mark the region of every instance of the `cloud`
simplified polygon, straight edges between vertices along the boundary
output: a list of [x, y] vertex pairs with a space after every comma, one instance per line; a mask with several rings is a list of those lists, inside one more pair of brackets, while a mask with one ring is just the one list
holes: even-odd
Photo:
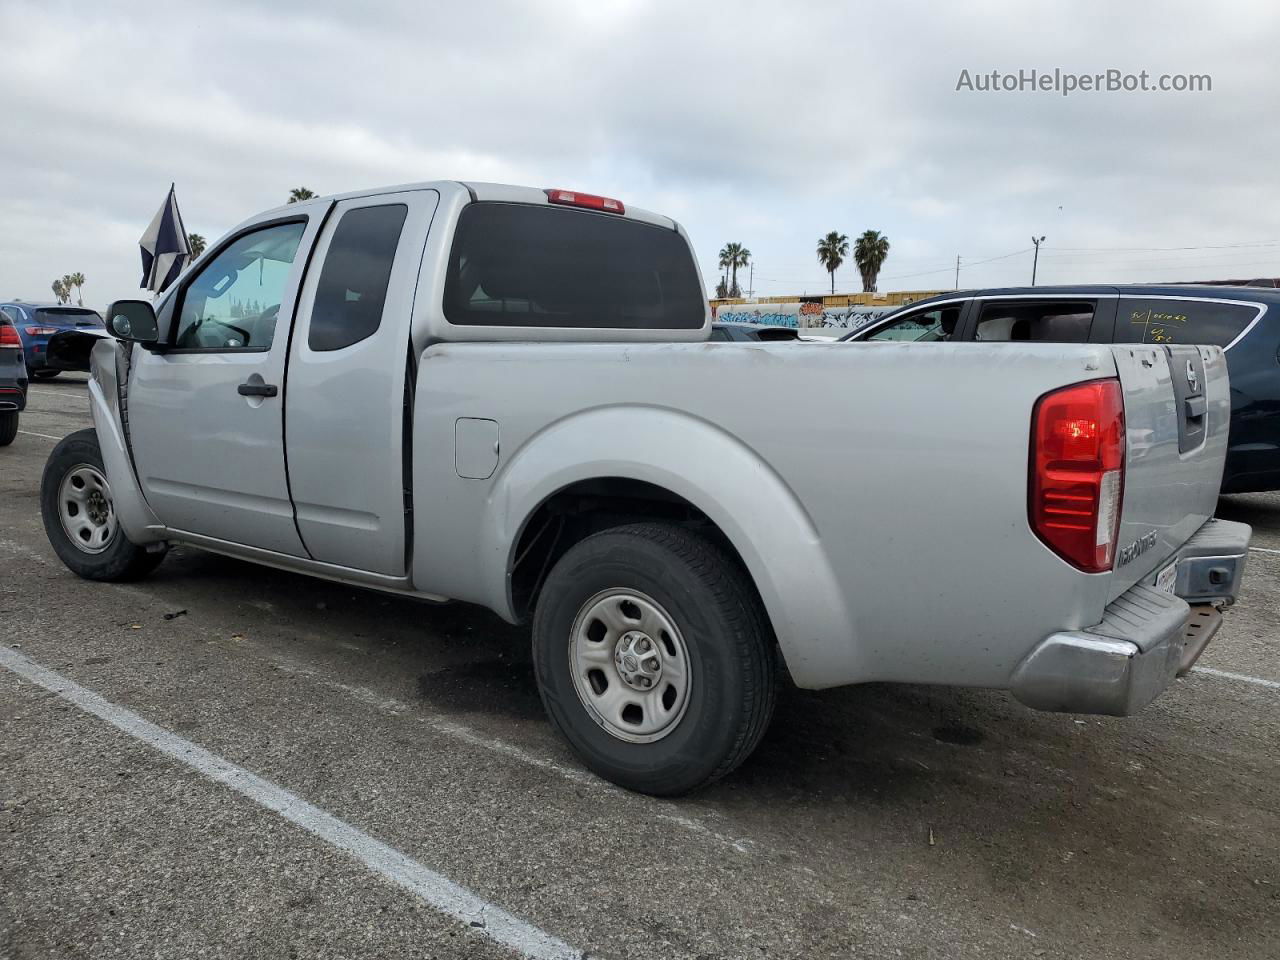
[[[947, 287], [960, 254], [962, 284], [1025, 282], [1031, 255], [983, 261], [1029, 247], [1031, 234], [1048, 236], [1039, 268], [1044, 281], [1110, 281], [1280, 274], [1265, 245], [1196, 251], [1113, 250], [1280, 240], [1272, 163], [1280, 137], [1268, 120], [1276, 77], [1271, 48], [1280, 11], [1268, 3], [1164, 4], [1159, 14], [1115, 2], [923, 4], [632, 2], [463, 4], [300, 2], [151, 5], [104, 0], [91, 6], [0, 1], [0, 34], [8, 38], [0, 104], [9, 135], [0, 156], [0, 259], [5, 296], [44, 297], [52, 277], [80, 269], [94, 304], [133, 293], [139, 274], [136, 240], [174, 181], [188, 228], [212, 239], [245, 217], [281, 203], [294, 185], [330, 192], [435, 178], [467, 178], [579, 187], [674, 215], [689, 228], [709, 284], [719, 246], [734, 239], [754, 250], [758, 293], [812, 292], [828, 286], [812, 249], [823, 232], [879, 229], [893, 240], [883, 286]], [[1055, 68], [1082, 73], [1108, 70], [1211, 74], [1210, 94], [957, 93], [959, 72]], [[850, 264], [837, 274], [838, 287], [854, 289], [857, 273]]]

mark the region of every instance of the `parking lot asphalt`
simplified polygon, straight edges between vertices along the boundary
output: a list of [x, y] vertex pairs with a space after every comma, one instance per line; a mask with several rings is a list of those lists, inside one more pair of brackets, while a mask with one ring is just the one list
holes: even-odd
[[528, 632], [466, 605], [432, 606], [317, 581], [181, 548], [139, 585], [104, 585], [78, 580], [53, 557], [39, 519], [39, 475], [55, 439], [90, 423], [82, 377], [35, 384], [17, 441], [0, 458], [0, 957], [492, 957], [581, 955], [604, 958], [909, 957], [1280, 957], [1280, 494], [1223, 498], [1218, 514], [1255, 525], [1244, 594], [1196, 671], [1134, 719], [1088, 718], [1031, 713], [1000, 692], [881, 685], [783, 695], [763, 746], [734, 776], [683, 801], [629, 795], [587, 774], [544, 722], [530, 667]]

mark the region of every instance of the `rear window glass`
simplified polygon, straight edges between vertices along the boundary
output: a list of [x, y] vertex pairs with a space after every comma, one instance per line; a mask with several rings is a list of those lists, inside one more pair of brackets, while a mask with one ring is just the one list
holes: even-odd
[[460, 216], [446, 278], [444, 304], [446, 317], [452, 324], [579, 328], [695, 329], [703, 325], [707, 308], [689, 246], [676, 231], [615, 216], [547, 206], [485, 202], [468, 205]]
[[95, 325], [99, 326], [103, 325], [102, 318], [94, 310], [74, 308], [58, 308], [39, 308], [34, 311], [35, 319], [57, 324]]
[[380, 326], [392, 266], [407, 212], [407, 205], [396, 204], [351, 209], [343, 215], [333, 234], [317, 286], [308, 337], [308, 347], [314, 351], [330, 351], [344, 348], [371, 336]]
[[1243, 332], [1258, 314], [1258, 307], [1242, 304], [1225, 304], [1193, 299], [1181, 300], [1149, 300], [1121, 298], [1116, 324], [1115, 342], [1138, 343], [1174, 343], [1200, 345], [1227, 346]]

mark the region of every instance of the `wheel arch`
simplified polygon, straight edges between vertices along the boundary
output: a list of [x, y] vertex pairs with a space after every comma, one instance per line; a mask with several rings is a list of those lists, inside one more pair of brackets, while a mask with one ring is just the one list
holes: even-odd
[[137, 479], [130, 454], [125, 442], [120, 413], [119, 370], [117, 355], [120, 345], [112, 338], [104, 338], [94, 345], [91, 354], [91, 374], [88, 384], [91, 413], [117, 518], [121, 528], [132, 543], [140, 545], [164, 540], [164, 528], [145, 499]]
[[[844, 596], [811, 518], [783, 478], [750, 447], [715, 424], [666, 408], [621, 406], [593, 409], [555, 423], [527, 441], [507, 463], [490, 490], [480, 555], [490, 564], [484, 573], [493, 607], [512, 621], [526, 615], [557, 553], [598, 529], [657, 516], [699, 526], [739, 560], [763, 602], [792, 677], [799, 686], [818, 687], [850, 682], [856, 672], [856, 639]], [[584, 519], [570, 532], [573, 538], [539, 554], [537, 539], [554, 533], [544, 528], [550, 518], [575, 515]]]

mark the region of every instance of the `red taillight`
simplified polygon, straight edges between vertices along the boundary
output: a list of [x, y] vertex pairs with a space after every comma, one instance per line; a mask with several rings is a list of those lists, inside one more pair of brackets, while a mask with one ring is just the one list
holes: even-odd
[[21, 348], [21, 341], [16, 329], [10, 324], [4, 323], [0, 325], [0, 347], [10, 347]]
[[555, 189], [546, 189], [549, 203], [573, 206], [619, 214], [625, 214], [625, 208], [621, 201], [615, 199], [572, 191]]
[[50, 336], [59, 332], [59, 328], [53, 327], [28, 326], [24, 329], [29, 336]]
[[1125, 455], [1125, 426], [1122, 391], [1118, 379], [1090, 382], [1057, 390], [1038, 399], [1033, 415], [1029, 511], [1032, 530], [1056, 553], [1085, 572], [1104, 572], [1112, 568], [1120, 518]]

